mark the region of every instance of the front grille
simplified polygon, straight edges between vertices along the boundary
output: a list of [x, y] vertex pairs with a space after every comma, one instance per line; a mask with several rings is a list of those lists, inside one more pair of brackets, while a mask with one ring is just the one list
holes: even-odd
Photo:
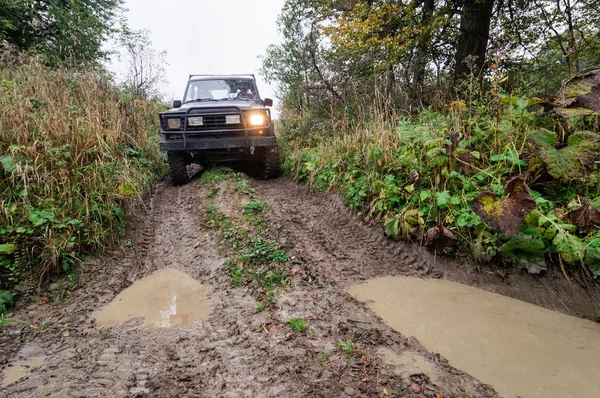
[[188, 123], [187, 131], [198, 131], [219, 129], [224, 130], [242, 128], [243, 124], [242, 123], [234, 124], [226, 124], [226, 115], [241, 115], [240, 111], [236, 108], [207, 108], [201, 109], [197, 108], [195, 109], [191, 109], [189, 113], [190, 116], [203, 116], [203, 125], [199, 126], [190, 126]]

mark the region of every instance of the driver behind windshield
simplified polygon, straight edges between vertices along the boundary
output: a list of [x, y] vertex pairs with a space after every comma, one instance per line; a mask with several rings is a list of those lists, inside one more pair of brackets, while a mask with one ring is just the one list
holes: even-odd
[[248, 83], [242, 83], [240, 87], [240, 90], [237, 95], [236, 99], [243, 100], [253, 100], [254, 96], [250, 90]]

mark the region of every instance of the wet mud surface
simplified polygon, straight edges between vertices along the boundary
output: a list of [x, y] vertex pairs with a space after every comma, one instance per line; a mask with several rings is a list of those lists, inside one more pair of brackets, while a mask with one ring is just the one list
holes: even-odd
[[[416, 339], [393, 330], [376, 313], [348, 295], [349, 286], [377, 276], [406, 275], [456, 280], [570, 314], [598, 318], [598, 298], [577, 287], [566, 287], [558, 277], [527, 279], [514, 274], [500, 281], [494, 274], [478, 274], [469, 266], [434, 257], [418, 247], [387, 242], [378, 228], [372, 228], [348, 212], [339, 200], [327, 195], [316, 195], [285, 179], [251, 183], [259, 193], [253, 200], [264, 200], [273, 205], [268, 216], [289, 257], [290, 282], [276, 297], [276, 304], [258, 312], [252, 288], [233, 288], [226, 268], [227, 256], [215, 234], [200, 227], [198, 210], [210, 191], [196, 179], [184, 187], [173, 187], [163, 181], [142, 213], [131, 221], [128, 236], [132, 241], [104, 258], [88, 258], [83, 283], [62, 302], [56, 299], [18, 311], [11, 325], [0, 330], [0, 367], [43, 356], [43, 363], [15, 382], [1, 388], [0, 395], [10, 397], [46, 396], [51, 397], [324, 397], [362, 396], [369, 397], [495, 397], [499, 394], [434, 352], [427, 351]], [[127, 289], [162, 270], [177, 270], [203, 287], [198, 296], [198, 307], [210, 302], [210, 309], [189, 320], [145, 328], [145, 312], [133, 311], [115, 326], [98, 324], [92, 314], [107, 308]], [[221, 210], [234, 214], [247, 199], [223, 187], [217, 201]], [[293, 317], [306, 319], [309, 328], [294, 332], [286, 322]], [[7, 376], [3, 369], [0, 381]]]

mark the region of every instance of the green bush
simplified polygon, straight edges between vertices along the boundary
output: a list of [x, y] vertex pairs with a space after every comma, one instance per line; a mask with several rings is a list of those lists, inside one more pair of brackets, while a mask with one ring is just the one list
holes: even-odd
[[[339, 124], [349, 128], [332, 131], [325, 127], [302, 132], [305, 116], [292, 116], [282, 122], [280, 144], [284, 157], [283, 167], [287, 174], [320, 190], [336, 190], [353, 210], [367, 213], [383, 225], [387, 234], [394, 238], [419, 240], [425, 230], [442, 223], [456, 235], [460, 247], [468, 247], [478, 261], [489, 261], [499, 254], [515, 260], [516, 265], [537, 273], [546, 268], [546, 259], [554, 259], [573, 266], [585, 264], [593, 276], [600, 276], [600, 234], [597, 223], [590, 228], [579, 228], [571, 222], [569, 212], [583, 204], [591, 203], [600, 210], [600, 200], [593, 201], [600, 195], [600, 165], [593, 161], [600, 137], [597, 133], [576, 131], [588, 129], [597, 122], [593, 118], [568, 120], [569, 137], [566, 147], [560, 150], [557, 134], [540, 127], [554, 128], [554, 121], [540, 118], [525, 109], [530, 105], [527, 99], [501, 98], [497, 115], [490, 114], [494, 104], [480, 100], [469, 105], [463, 101], [454, 101], [444, 113], [425, 110], [413, 116], [402, 116], [388, 121], [381, 115], [360, 118], [361, 122]], [[473, 201], [480, 192], [491, 191], [500, 199], [506, 197], [503, 186], [515, 175], [524, 175], [531, 186], [537, 209], [526, 218], [518, 236], [505, 235], [489, 227], [473, 211]], [[571, 159], [573, 151], [587, 151], [585, 165], [578, 167]], [[337, 125], [334, 120], [323, 126]]]

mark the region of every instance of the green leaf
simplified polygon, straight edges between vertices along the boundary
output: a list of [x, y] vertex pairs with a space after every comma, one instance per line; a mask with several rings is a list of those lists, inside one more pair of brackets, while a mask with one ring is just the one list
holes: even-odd
[[420, 199], [422, 202], [427, 200], [431, 198], [431, 192], [426, 190], [420, 192]]
[[9, 155], [2, 155], [4, 156], [0, 156], [0, 163], [3, 167], [6, 173], [10, 175], [11, 174], [16, 170], [16, 166], [14, 165], [13, 158]]
[[394, 216], [387, 219], [384, 224], [384, 229], [387, 235], [393, 237], [397, 237], [399, 233], [399, 218], [395, 216]]
[[18, 249], [18, 247], [16, 245], [12, 244], [0, 244], [0, 254], [5, 255], [10, 255], [17, 251]]
[[410, 193], [414, 192], [415, 188], [414, 184], [411, 184], [407, 186], [404, 188], [408, 193]]
[[516, 265], [522, 268], [526, 268], [529, 273], [537, 274], [547, 269], [547, 266], [544, 259], [545, 245], [544, 241], [538, 237], [521, 233], [504, 244], [499, 250], [505, 256], [513, 259]]
[[569, 264], [572, 265], [583, 260], [585, 256], [586, 248], [581, 239], [567, 232], [559, 231], [554, 238], [552, 242], [556, 246], [556, 250], [564, 261]]
[[440, 192], [436, 192], [435, 195], [436, 202], [438, 206], [442, 208], [447, 207], [451, 197], [450, 193], [447, 191], [444, 191]]
[[529, 105], [529, 101], [528, 100], [523, 98], [518, 98], [520, 99], [517, 99], [516, 103], [520, 110], [524, 110]]

